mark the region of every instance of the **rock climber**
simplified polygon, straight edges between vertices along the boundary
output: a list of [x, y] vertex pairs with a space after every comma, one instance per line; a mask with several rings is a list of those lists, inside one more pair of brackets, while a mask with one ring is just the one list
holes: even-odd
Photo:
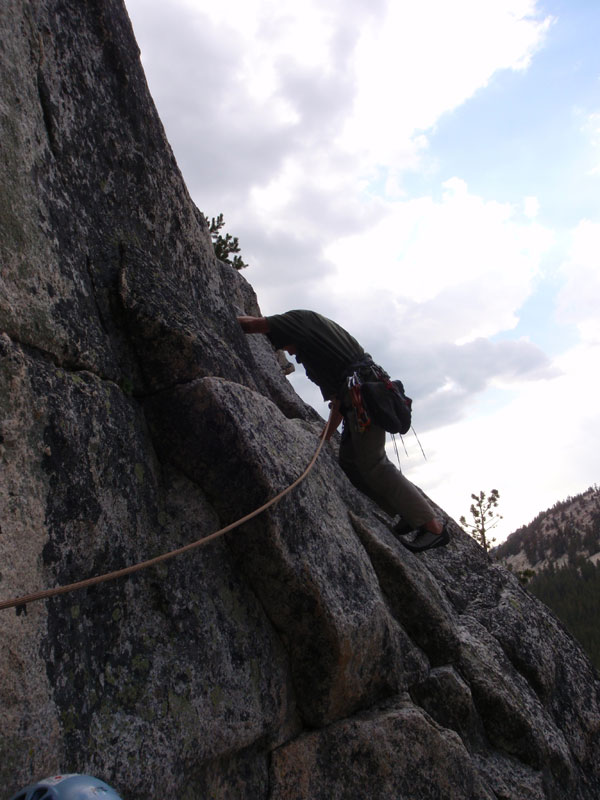
[[318, 385], [325, 400], [329, 401], [332, 412], [332, 420], [327, 435], [328, 440], [340, 424], [344, 422], [339, 455], [340, 465], [353, 484], [392, 516], [400, 515], [402, 529], [405, 534], [416, 530], [416, 535], [411, 540], [400, 535], [400, 541], [414, 553], [445, 545], [450, 541], [446, 521], [440, 520], [418, 488], [407, 479], [388, 459], [385, 452], [386, 431], [372, 422], [366, 427], [359, 425], [347, 384], [347, 378], [357, 372], [361, 380], [372, 380], [371, 369], [376, 366], [371, 357], [349, 333], [335, 322], [314, 311], [293, 310], [284, 313], [265, 317], [239, 316], [238, 321], [246, 334], [265, 334], [276, 349], [285, 350], [304, 366], [308, 378]]

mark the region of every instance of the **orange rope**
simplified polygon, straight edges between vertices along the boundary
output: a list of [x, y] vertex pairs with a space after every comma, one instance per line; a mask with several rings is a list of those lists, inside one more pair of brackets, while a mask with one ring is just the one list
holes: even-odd
[[323, 447], [332, 419], [333, 409], [321, 436], [319, 444], [309, 464], [303, 473], [291, 484], [277, 495], [258, 508], [238, 520], [211, 534], [179, 548], [142, 562], [124, 568], [67, 585], [41, 591], [0, 602], [0, 610], [15, 607], [22, 606], [35, 601], [67, 593], [129, 575], [160, 563], [196, 548], [236, 528], [258, 515], [277, 502], [303, 481], [312, 469]]

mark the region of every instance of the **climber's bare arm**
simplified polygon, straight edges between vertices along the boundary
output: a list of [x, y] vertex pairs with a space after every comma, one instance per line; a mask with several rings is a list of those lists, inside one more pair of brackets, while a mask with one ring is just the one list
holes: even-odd
[[258, 333], [265, 334], [269, 332], [269, 324], [267, 319], [263, 317], [243, 316], [238, 316], [238, 321], [245, 333], [248, 334]]
[[[340, 403], [338, 398], [332, 397], [330, 404], [330, 408], [332, 412], [331, 421], [327, 430], [326, 440], [330, 439], [339, 426], [343, 419], [343, 415], [340, 411]], [[325, 433], [325, 429], [321, 432], [321, 438]]]

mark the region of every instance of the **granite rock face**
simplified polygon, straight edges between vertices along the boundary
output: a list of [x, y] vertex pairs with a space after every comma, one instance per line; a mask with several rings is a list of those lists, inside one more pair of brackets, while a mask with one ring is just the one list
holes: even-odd
[[[451, 546], [418, 557], [405, 550], [391, 534], [386, 516], [351, 486], [340, 470], [333, 443], [326, 446], [308, 479], [267, 512], [196, 551], [125, 579], [0, 613], [0, 781], [7, 796], [36, 778], [59, 771], [88, 772], [109, 781], [128, 800], [156, 797], [298, 800], [377, 798], [511, 798], [592, 800], [600, 795], [600, 683], [585, 655], [552, 615], [454, 525]], [[119, 568], [194, 541], [254, 509], [294, 480], [311, 460], [323, 422], [290, 388], [277, 356], [263, 337], [243, 337], [236, 314], [259, 312], [256, 297], [240, 273], [215, 259], [203, 218], [188, 196], [147, 89], [129, 20], [120, 0], [8, 0], [0, 5], [0, 145], [0, 598], [5, 599]]]

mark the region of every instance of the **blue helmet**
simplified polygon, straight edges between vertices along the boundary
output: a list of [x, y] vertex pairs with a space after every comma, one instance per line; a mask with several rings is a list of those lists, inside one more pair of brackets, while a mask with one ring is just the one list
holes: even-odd
[[87, 775], [70, 774], [54, 776], [44, 779], [17, 792], [10, 800], [122, 800], [115, 790], [99, 779]]

